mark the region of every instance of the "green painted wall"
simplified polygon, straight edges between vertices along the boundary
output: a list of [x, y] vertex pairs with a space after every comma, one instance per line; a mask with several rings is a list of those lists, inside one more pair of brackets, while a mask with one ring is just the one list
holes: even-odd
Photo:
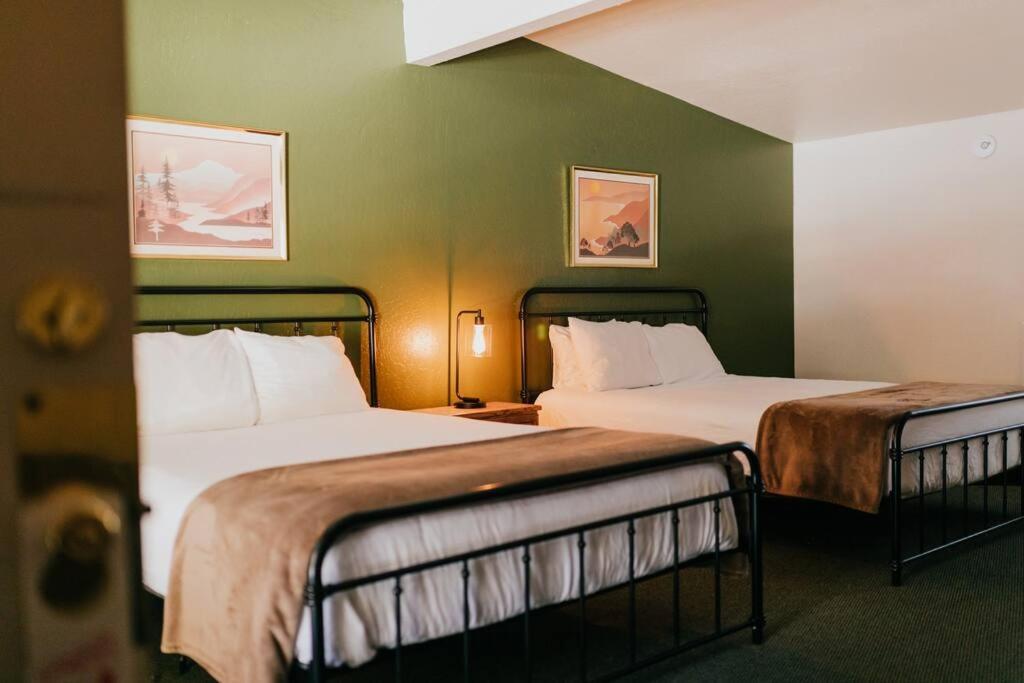
[[[537, 284], [686, 284], [705, 288], [712, 304], [712, 343], [731, 373], [793, 375], [792, 146], [524, 39], [440, 66], [423, 68], [404, 64], [401, 0], [179, 0], [164, 2], [127, 1], [130, 113], [288, 131], [290, 259], [287, 263], [137, 260], [137, 281], [148, 284], [358, 284], [373, 292], [381, 309], [381, 393], [385, 407], [417, 407], [448, 401], [450, 310], [483, 306], [495, 328], [495, 356], [470, 368], [463, 382], [490, 399], [512, 399], [518, 392], [516, 305], [522, 290]], [[565, 266], [566, 168], [573, 163], [658, 172], [661, 184], [661, 267], [656, 270], [570, 269]]]

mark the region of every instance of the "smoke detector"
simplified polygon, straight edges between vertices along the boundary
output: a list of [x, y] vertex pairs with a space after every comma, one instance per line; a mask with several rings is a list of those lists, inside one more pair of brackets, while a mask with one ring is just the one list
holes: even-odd
[[995, 152], [997, 144], [995, 138], [990, 135], [985, 135], [976, 140], [972, 147], [974, 155], [980, 158], [985, 158], [989, 157]]

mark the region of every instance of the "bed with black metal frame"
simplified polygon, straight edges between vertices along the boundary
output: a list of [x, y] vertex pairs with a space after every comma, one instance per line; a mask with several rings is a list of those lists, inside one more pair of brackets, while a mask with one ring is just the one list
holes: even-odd
[[[1024, 498], [1019, 502], [1015, 514], [1010, 510], [1008, 488], [1012, 485], [1024, 492], [1024, 466], [1013, 476], [1007, 471], [1009, 439], [1017, 439], [1024, 460], [1024, 403], [1018, 418], [993, 428], [989, 427], [922, 443], [909, 444], [905, 438], [908, 427], [920, 421], [1024, 400], [1024, 392], [997, 397], [908, 411], [893, 426], [887, 449], [890, 485], [883, 510], [889, 517], [890, 553], [889, 569], [891, 585], [902, 585], [904, 568], [951, 548], [1024, 522]], [[530, 288], [520, 299], [521, 401], [530, 403], [551, 386], [550, 358], [547, 367], [530, 366], [528, 350], [532, 340], [548, 338], [546, 334], [537, 334], [535, 322], [540, 319], [543, 330], [554, 323], [565, 324], [568, 317], [599, 321], [617, 320], [637, 320], [655, 325], [678, 322], [696, 325], [707, 337], [709, 322], [708, 299], [702, 290], [690, 287], [616, 287], [550, 286]], [[531, 305], [536, 299], [549, 296], [594, 298], [601, 300], [642, 297], [648, 307], [650, 300], [665, 296], [681, 298], [685, 303], [675, 306], [647, 308], [592, 308], [576, 305], [561, 309], [532, 310]], [[961, 506], [960, 534], [952, 534], [950, 528], [951, 489], [947, 474], [949, 465], [963, 467], [963, 481], [968, 481], [968, 447], [979, 440], [982, 449], [984, 473], [981, 480], [960, 487]], [[939, 490], [926, 492], [923, 479], [926, 452], [941, 454], [942, 481]], [[902, 496], [903, 461], [917, 459], [917, 493]], [[989, 448], [998, 448], [995, 454], [1003, 460], [998, 482], [993, 483], [989, 470]], [[980, 524], [972, 512], [969, 492], [971, 487], [981, 488], [982, 510]], [[935, 496], [940, 500], [938, 515], [927, 515], [926, 498]], [[995, 512], [989, 502], [991, 486], [1001, 491]], [[910, 519], [906, 507], [913, 503], [915, 519]], [[955, 449], [960, 451], [957, 463]]]
[[[754, 644], [764, 641], [763, 584], [759, 508], [763, 488], [756, 455], [746, 443], [728, 443], [693, 452], [507, 485], [500, 484], [441, 499], [420, 501], [415, 504], [368, 511], [337, 520], [324, 531], [310, 554], [305, 600], [311, 612], [313, 660], [307, 668], [294, 662], [291, 676], [321, 682], [332, 669], [325, 661], [324, 602], [332, 595], [382, 581], [392, 581], [397, 633], [393, 654], [393, 680], [401, 681], [409, 675], [403, 665], [402, 619], [403, 577], [448, 565], [460, 566], [462, 581], [462, 676], [469, 681], [471, 671], [470, 604], [470, 562], [479, 558], [518, 549], [523, 568], [522, 594], [524, 609], [515, 619], [522, 619], [522, 639], [519, 645], [523, 680], [532, 680], [534, 663], [530, 617], [557, 604], [531, 608], [531, 565], [536, 561], [530, 550], [538, 544], [565, 537], [576, 539], [576, 560], [580, 574], [578, 593], [579, 680], [609, 680], [749, 628]], [[750, 464], [750, 472], [743, 483], [718, 492], [556, 530], [336, 583], [324, 583], [324, 564], [329, 550], [348, 536], [370, 526], [411, 516], [543, 494], [672, 469], [730, 454], [741, 454]], [[378, 315], [371, 296], [362, 288], [345, 286], [144, 286], [136, 289], [138, 296], [217, 296], [316, 295], [358, 298], [365, 311], [355, 315], [330, 316], [190, 317], [163, 317], [138, 320], [137, 328], [172, 331], [187, 327], [250, 326], [258, 332], [283, 324], [291, 334], [304, 334], [305, 326], [328, 325], [335, 335], [343, 323], [366, 325], [365, 354], [370, 406], [377, 407], [376, 328]], [[628, 597], [628, 660], [619, 668], [593, 677], [588, 670], [587, 631], [587, 600], [613, 590], [626, 590]], [[668, 574], [673, 576], [672, 646], [641, 658], [637, 641], [637, 588], [643, 581]], [[628, 582], [591, 594], [586, 591], [586, 532], [624, 524], [628, 539]], [[680, 596], [680, 570], [701, 561], [714, 569], [714, 631], [688, 639], [682, 638]], [[674, 564], [648, 576], [636, 576], [634, 564], [636, 521], [657, 515], [672, 515]], [[750, 615], [736, 623], [723, 623], [722, 594], [723, 559], [728, 553], [746, 551], [749, 560]], [[679, 560], [680, 513], [684, 508], [707, 504], [714, 506], [715, 551], [707, 556], [686, 562]], [[719, 549], [721, 501], [739, 499], [746, 503], [748, 531], [747, 547], [730, 550]]]

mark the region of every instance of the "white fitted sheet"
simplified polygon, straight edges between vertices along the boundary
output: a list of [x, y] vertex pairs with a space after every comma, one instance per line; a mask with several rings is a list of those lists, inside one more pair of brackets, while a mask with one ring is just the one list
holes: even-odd
[[[187, 507], [207, 486], [232, 476], [264, 468], [512, 436], [538, 428], [380, 409], [368, 410], [223, 431], [142, 437], [140, 464], [141, 497], [153, 510], [142, 521], [143, 583], [159, 596], [166, 593], [175, 536]], [[323, 580], [330, 583], [620, 514], [726, 490], [729, 486], [722, 466], [701, 463], [676, 470], [530, 498], [419, 516], [375, 526], [345, 539], [328, 553]], [[377, 649], [395, 644], [393, 583], [387, 581], [332, 596], [325, 604], [326, 657], [328, 664], [357, 666], [371, 659]], [[447, 566], [406, 578], [403, 587], [403, 643], [413, 643], [454, 633], [463, 629], [460, 567]], [[480, 627], [521, 613], [523, 572], [520, 549], [471, 562], [472, 624]], [[532, 548], [531, 606], [567, 601], [578, 593], [575, 539], [560, 539]], [[628, 576], [625, 527], [613, 527], [587, 534], [587, 590], [595, 590], [621, 582]], [[639, 576], [667, 567], [672, 561], [671, 524], [665, 515], [638, 521], [636, 570]], [[680, 553], [683, 561], [714, 550], [714, 527], [711, 503], [684, 508], [680, 516]], [[720, 537], [723, 551], [737, 547], [738, 532], [732, 504], [722, 506]], [[311, 661], [309, 611], [304, 607], [295, 655], [302, 664]]]
[[[588, 426], [679, 434], [720, 442], [741, 441], [754, 445], [761, 416], [768, 407], [776, 402], [853, 392], [888, 386], [888, 383], [839, 380], [801, 379], [725, 375], [705, 380], [670, 384], [634, 389], [597, 392], [562, 389], [545, 391], [538, 398], [540, 424], [551, 427]], [[904, 446], [910, 448], [940, 440], [1024, 422], [1024, 400], [913, 420], [904, 432]], [[940, 449], [928, 449], [924, 461], [924, 491], [938, 490], [942, 484], [942, 462]], [[982, 439], [969, 441], [968, 481], [980, 481], [985, 471]], [[918, 492], [918, 458], [905, 459], [901, 468], [901, 490], [905, 496]], [[947, 484], [956, 487], [962, 480], [962, 455], [959, 447], [950, 447], [947, 456]], [[1003, 469], [1002, 444], [998, 437], [992, 437], [989, 447], [988, 471], [991, 476]], [[1015, 466], [1020, 460], [1020, 440], [1015, 434], [1007, 442], [1007, 468]]]

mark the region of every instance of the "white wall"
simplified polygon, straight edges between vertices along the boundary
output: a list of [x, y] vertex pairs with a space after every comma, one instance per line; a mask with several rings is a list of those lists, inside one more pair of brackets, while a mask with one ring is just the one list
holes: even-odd
[[[1016, 111], [800, 144], [794, 146], [795, 362], [797, 376], [905, 381], [916, 379], [999, 382], [1024, 382], [1024, 109]], [[986, 133], [998, 139], [996, 153], [985, 160], [974, 156], [971, 145]]]
[[621, 4], [631, 0], [404, 0], [404, 25], [407, 62], [422, 65], [433, 65], [446, 61]]

